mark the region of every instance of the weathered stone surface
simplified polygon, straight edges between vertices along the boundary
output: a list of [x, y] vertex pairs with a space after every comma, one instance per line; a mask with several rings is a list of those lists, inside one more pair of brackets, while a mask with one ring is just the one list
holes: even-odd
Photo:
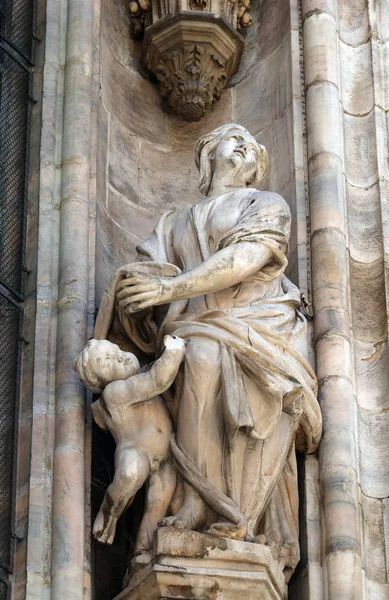
[[356, 47], [340, 41], [339, 46], [339, 52], [341, 63], [341, 73], [342, 101], [344, 110], [356, 116], [369, 113], [374, 106], [374, 94], [372, 64], [372, 50], [370, 41]]
[[389, 596], [389, 583], [383, 584], [366, 578], [366, 596], [367, 600], [386, 600]]
[[353, 224], [349, 229], [349, 242], [350, 254], [353, 260], [359, 263], [370, 263], [381, 258], [383, 253], [383, 242], [381, 212], [380, 191], [378, 183], [370, 187], [364, 188], [355, 187], [349, 184], [346, 185], [347, 195], [347, 210], [349, 222]]
[[135, 236], [135, 238], [142, 239], [150, 235], [157, 221], [157, 214], [148, 209], [133, 202], [117, 192], [117, 191], [109, 185], [108, 194], [107, 212], [117, 226]]
[[386, 338], [387, 332], [387, 318], [385, 296], [384, 265], [382, 258], [370, 263], [360, 263], [350, 259], [351, 293], [351, 300], [354, 313], [353, 324], [355, 338], [364, 342], [380, 343]]
[[318, 12], [323, 12], [336, 17], [337, 13], [337, 0], [305, 0], [302, 4], [302, 15], [305, 20], [309, 18], [313, 15]]
[[339, 24], [339, 34], [342, 41], [353, 46], [366, 43], [369, 39], [370, 35], [369, 25], [368, 8], [367, 2], [359, 1], [352, 4], [346, 0], [338, 0]]
[[290, 38], [285, 38], [279, 47], [267, 58], [262, 60], [257, 64], [252, 65], [249, 76], [234, 87], [235, 101], [234, 117], [236, 121], [246, 127], [255, 134], [268, 127], [277, 119], [281, 118], [291, 102], [292, 95], [291, 91], [290, 66]]
[[342, 157], [342, 141], [338, 130], [341, 114], [341, 110], [339, 100], [339, 93], [337, 87], [328, 82], [319, 82], [309, 87], [306, 92], [307, 104], [308, 155], [308, 159], [322, 152], [334, 154], [340, 158]]
[[194, 201], [199, 198], [200, 194], [197, 189], [198, 175], [193, 155], [193, 148], [191, 147], [179, 152], [146, 142], [141, 143], [139, 157], [139, 204], [151, 211], [156, 211], [160, 214], [165, 211], [184, 206], [187, 202]]
[[292, 125], [293, 117], [292, 106], [288, 106], [283, 116], [273, 122], [270, 126], [256, 134], [256, 139], [267, 148], [269, 157], [269, 168], [264, 178], [259, 187], [262, 189], [271, 189], [282, 195], [286, 188], [290, 189], [294, 179], [293, 156], [293, 134]]
[[121, 127], [115, 119], [111, 116], [108, 144], [108, 151], [109, 155], [108, 162], [108, 181], [118, 192], [130, 200], [134, 203], [139, 203], [139, 149], [140, 143], [138, 137], [131, 134]]
[[386, 564], [387, 582], [389, 582], [389, 499], [387, 498], [383, 500], [383, 510], [384, 532], [384, 540], [385, 548]]
[[[357, 411], [356, 400], [353, 394], [352, 382], [344, 378], [332, 378], [322, 383], [318, 398], [326, 397], [326, 403], [322, 410], [324, 431], [321, 449], [321, 464], [322, 468], [330, 468], [339, 465], [348, 465], [357, 471], [358, 467], [357, 424]], [[336, 460], [326, 451], [328, 447], [336, 447]], [[337, 416], [334, 422], [332, 416], [335, 411]], [[352, 429], [352, 435], [348, 434], [351, 427]]]
[[[312, 277], [313, 284], [319, 293], [314, 301], [315, 310], [320, 310], [324, 308], [334, 308], [347, 312], [348, 308], [348, 286], [347, 273], [344, 267], [347, 260], [347, 254], [344, 235], [338, 229], [324, 229], [316, 231], [311, 243], [313, 252], [312, 261], [313, 272]], [[345, 331], [342, 335], [348, 335]]]
[[339, 335], [332, 335], [321, 339], [317, 342], [316, 351], [322, 355], [326, 355], [326, 360], [320, 361], [323, 363], [317, 366], [317, 375], [319, 380], [331, 377], [344, 377], [352, 382], [353, 369], [350, 341]]
[[387, 583], [384, 529], [383, 508], [382, 501], [377, 499], [369, 498], [363, 494], [361, 495], [362, 505], [363, 533], [364, 545], [363, 557], [367, 580], [368, 579], [378, 583]]
[[[96, 303], [98, 305], [104, 291], [105, 286], [110, 277], [111, 273], [122, 265], [131, 262], [135, 259], [136, 255], [135, 247], [140, 242], [140, 238], [126, 230], [113, 220], [103, 205], [97, 203], [96, 228], [96, 236], [98, 240], [96, 247]], [[111, 242], [115, 239], [115, 245]]]
[[342, 164], [340, 158], [336, 156], [322, 152], [313, 157], [309, 162], [309, 187], [311, 202], [310, 208], [311, 224], [311, 229], [312, 233], [321, 230], [332, 228], [344, 233], [346, 232], [345, 208], [344, 179]]
[[101, 61], [102, 79], [101, 83], [102, 93], [102, 100], [106, 107], [129, 133], [143, 137], [151, 142], [155, 141], [156, 131], [158, 136], [158, 142], [164, 144], [166, 137], [165, 115], [161, 105], [161, 100], [158, 89], [153, 83], [144, 79], [138, 73], [133, 73], [124, 67], [116, 58], [106, 44], [102, 40], [101, 49]]
[[387, 434], [389, 426], [389, 414], [387, 411], [379, 412], [370, 411], [360, 408], [359, 411], [359, 433], [360, 455], [361, 489], [365, 495], [377, 498], [384, 498], [389, 496], [389, 470], [382, 466], [389, 464], [389, 447], [387, 443]]
[[107, 159], [109, 135], [109, 122], [110, 116], [101, 102], [98, 103], [97, 123], [97, 135], [99, 140], [105, 140], [104, 144], [98, 143], [96, 162], [96, 198], [97, 204], [101, 202], [106, 206], [107, 194], [108, 173], [107, 170]]
[[377, 154], [375, 134], [375, 116], [373, 110], [367, 116], [356, 117], [348, 114], [344, 114], [344, 126], [345, 140], [344, 144], [345, 154], [345, 170], [347, 181], [354, 186], [366, 187], [374, 185], [378, 179], [377, 164]]
[[286, 598], [286, 588], [284, 576], [268, 547], [258, 544], [252, 544], [231, 540], [217, 540], [211, 536], [169, 528], [159, 529], [154, 540], [153, 557], [148, 565], [140, 567], [132, 582], [115, 600], [140, 600], [144, 598], [151, 600], [169, 599], [186, 597], [195, 600], [202, 600], [206, 598], [217, 598], [221, 600], [238, 600], [243, 596], [249, 600], [282, 600]]
[[256, 20], [258, 29], [254, 32], [254, 28], [249, 29], [249, 34], [254, 42], [257, 38], [257, 58], [261, 60], [273, 53], [275, 49], [279, 46], [283, 39], [289, 34], [290, 20], [290, 3], [284, 0], [276, 4], [271, 0], [263, 0], [258, 6], [258, 19]]
[[[328, 555], [326, 561], [329, 574], [327, 581], [329, 597], [338, 598], [363, 598], [361, 570], [361, 563], [360, 556], [356, 553], [348, 550], [344, 551], [334, 552]], [[348, 594], [352, 589], [352, 596]]]
[[[176, 114], [172, 111], [166, 110], [167, 129], [165, 142], [158, 137], [155, 141], [160, 144], [164, 144], [168, 150], [177, 150], [176, 158], [179, 158], [179, 152], [188, 152], [189, 148], [193, 149], [199, 135], [205, 134], [208, 131], [227, 122], [233, 121], [234, 101], [235, 90], [233, 89], [224, 89], [218, 102], [213, 105], [200, 122], [192, 123], [185, 122]], [[180, 176], [177, 172], [175, 176]]]
[[319, 477], [319, 464], [317, 456], [310, 455], [305, 458], [305, 502], [307, 534], [308, 547], [307, 548], [308, 562], [313, 570], [309, 575], [310, 584], [315, 577], [315, 565], [317, 570], [321, 570], [319, 566], [322, 562], [322, 550], [321, 513], [321, 497]]
[[309, 20], [309, 25], [305, 24], [304, 29], [304, 51], [306, 55], [305, 66], [305, 84], [309, 86], [320, 81], [325, 81], [330, 82], [337, 86], [339, 85], [338, 76], [337, 54], [336, 23], [332, 16], [325, 12], [312, 14]]
[[130, 14], [128, 8], [128, 2], [125, 0], [103, 0], [101, 3], [101, 26], [100, 35], [111, 51], [117, 58], [122, 65], [131, 70], [137, 76], [140, 68], [140, 61], [141, 45], [132, 38], [130, 34]]
[[358, 405], [367, 410], [380, 411], [389, 408], [389, 383], [387, 375], [389, 356], [388, 343], [386, 339], [381, 341], [367, 343], [367, 342], [356, 340], [354, 342], [355, 364], [356, 375], [358, 384]]

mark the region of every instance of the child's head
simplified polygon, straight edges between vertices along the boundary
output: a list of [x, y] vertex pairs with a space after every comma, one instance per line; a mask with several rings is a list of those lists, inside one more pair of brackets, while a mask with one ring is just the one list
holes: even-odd
[[73, 363], [73, 367], [77, 372], [84, 385], [94, 393], [101, 393], [108, 383], [118, 380], [123, 380], [136, 374], [140, 367], [139, 362], [134, 354], [120, 350], [119, 346], [106, 340], [91, 339]]

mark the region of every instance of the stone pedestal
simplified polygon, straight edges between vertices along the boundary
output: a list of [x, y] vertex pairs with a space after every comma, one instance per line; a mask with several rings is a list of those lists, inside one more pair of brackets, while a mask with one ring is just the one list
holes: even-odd
[[269, 548], [262, 545], [232, 540], [222, 539], [200, 533], [172, 528], [163, 528], [156, 531], [152, 556], [147, 557], [143, 556], [134, 561], [132, 577], [128, 586], [115, 600], [171, 600], [175, 599], [198, 600], [279, 600], [287, 598], [287, 588], [281, 566], [273, 557]]

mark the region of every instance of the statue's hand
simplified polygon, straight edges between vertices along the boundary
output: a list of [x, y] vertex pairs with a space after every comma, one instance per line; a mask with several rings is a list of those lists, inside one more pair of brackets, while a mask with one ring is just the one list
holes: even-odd
[[136, 272], [132, 272], [127, 274], [127, 278], [120, 282], [118, 286], [117, 299], [119, 306], [123, 308], [126, 314], [130, 315], [156, 305], [167, 304], [173, 300], [174, 292], [174, 277], [160, 277], [148, 274]]
[[173, 336], [167, 335], [164, 338], [164, 344], [166, 349], [169, 350], [178, 350], [182, 352], [185, 352], [185, 348], [186, 344], [185, 340], [177, 336]]

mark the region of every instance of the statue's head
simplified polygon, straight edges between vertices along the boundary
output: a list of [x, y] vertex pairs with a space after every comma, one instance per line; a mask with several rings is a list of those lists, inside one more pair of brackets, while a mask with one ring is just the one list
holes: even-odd
[[138, 359], [134, 354], [120, 350], [119, 346], [106, 340], [91, 339], [73, 363], [73, 367], [86, 387], [95, 393], [101, 393], [109, 382], [126, 379], [134, 375], [138, 372], [140, 367]]
[[265, 147], [259, 144], [251, 134], [243, 127], [237, 124], [230, 123], [222, 126], [203, 136], [197, 142], [195, 148], [195, 161], [200, 173], [200, 182], [199, 189], [205, 196], [209, 191], [215, 172], [225, 170], [236, 179], [238, 186], [255, 187], [263, 178], [268, 167], [268, 156]]

